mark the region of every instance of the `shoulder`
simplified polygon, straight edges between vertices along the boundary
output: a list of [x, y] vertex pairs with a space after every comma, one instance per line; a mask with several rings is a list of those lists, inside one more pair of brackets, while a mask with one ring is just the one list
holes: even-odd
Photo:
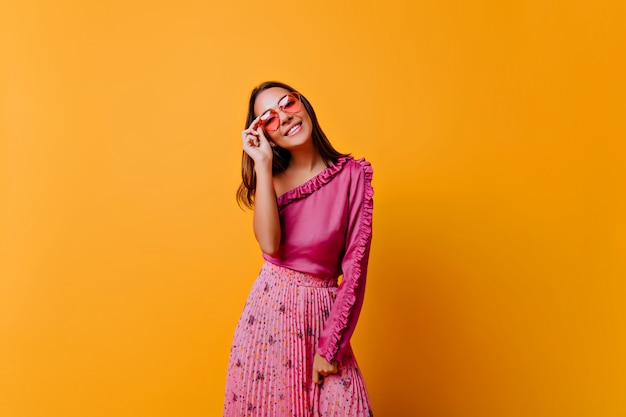
[[351, 155], [343, 161], [343, 168], [341, 174], [343, 178], [340, 182], [346, 186], [350, 190], [351, 198], [363, 198], [367, 200], [371, 200], [374, 193], [372, 185], [373, 171], [371, 163], [364, 158], [358, 159], [354, 159]]
[[352, 156], [346, 159], [344, 167], [344, 171], [349, 172], [353, 176], [362, 177], [367, 180], [371, 181], [373, 174], [373, 169], [371, 163], [364, 158], [358, 159], [354, 159]]

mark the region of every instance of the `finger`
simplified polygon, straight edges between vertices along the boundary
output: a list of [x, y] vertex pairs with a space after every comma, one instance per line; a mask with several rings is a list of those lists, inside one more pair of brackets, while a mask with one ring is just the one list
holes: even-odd
[[251, 134], [247, 134], [243, 139], [244, 146], [251, 146], [258, 147], [259, 143], [258, 137]]
[[258, 132], [259, 144], [263, 144], [263, 145], [267, 144], [271, 146], [272, 145], [272, 141], [269, 139], [267, 137], [261, 127], [256, 131]]
[[264, 139], [267, 140], [268, 140], [263, 129], [260, 127], [259, 127], [255, 130], [255, 134], [259, 135], [257, 136]]
[[315, 370], [313, 370], [313, 383], [317, 385], [319, 385], [322, 381], [322, 379], [319, 373]]
[[336, 366], [331, 367], [325, 368], [319, 371], [319, 373], [323, 376], [327, 376], [329, 375], [338, 373], [338, 370]]
[[242, 138], [245, 139], [246, 139], [247, 136], [251, 135], [257, 137], [258, 135], [258, 134], [255, 130], [247, 129], [243, 131], [242, 132]]
[[258, 116], [251, 122], [248, 128], [248, 129], [255, 130], [257, 129], [256, 125], [260, 119], [261, 116]]
[[320, 372], [323, 376], [327, 376], [331, 374], [335, 374], [338, 373], [338, 368], [334, 363], [331, 367], [327, 367], [320, 371]]

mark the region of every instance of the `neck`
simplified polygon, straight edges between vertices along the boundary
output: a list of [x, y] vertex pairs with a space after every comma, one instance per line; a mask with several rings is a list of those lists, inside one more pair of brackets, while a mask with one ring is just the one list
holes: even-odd
[[290, 150], [291, 156], [288, 169], [290, 170], [311, 172], [317, 170], [325, 164], [320, 154], [313, 145], [307, 149], [294, 149]]

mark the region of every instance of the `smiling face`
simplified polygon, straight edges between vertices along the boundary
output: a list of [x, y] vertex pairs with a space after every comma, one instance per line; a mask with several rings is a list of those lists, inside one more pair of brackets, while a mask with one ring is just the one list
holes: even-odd
[[272, 132], [265, 132], [268, 139], [280, 147], [289, 150], [307, 144], [311, 142], [312, 126], [311, 119], [303, 104], [298, 111], [294, 113], [288, 113], [279, 109], [278, 104], [281, 99], [291, 92], [281, 87], [275, 87], [262, 91], [257, 97], [254, 106], [254, 112], [257, 117], [262, 114], [271, 109], [277, 112], [280, 122], [277, 130]]

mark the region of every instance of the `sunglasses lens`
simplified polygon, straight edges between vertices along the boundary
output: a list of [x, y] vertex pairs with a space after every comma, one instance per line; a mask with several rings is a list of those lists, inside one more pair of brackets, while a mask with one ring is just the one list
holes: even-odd
[[280, 122], [278, 114], [274, 110], [269, 110], [261, 116], [259, 121], [259, 125], [264, 129], [268, 131], [275, 131], [278, 129]]
[[[271, 132], [278, 130], [280, 123], [280, 115], [274, 110], [267, 110], [260, 118], [257, 127], [261, 127], [265, 130]], [[281, 99], [278, 104], [278, 108], [282, 111], [288, 113], [295, 113], [301, 110], [301, 102], [299, 94], [295, 93], [290, 93]]]
[[284, 111], [290, 113], [295, 113], [299, 111], [301, 106], [300, 96], [295, 93], [290, 93], [282, 99], [279, 103], [279, 108]]

